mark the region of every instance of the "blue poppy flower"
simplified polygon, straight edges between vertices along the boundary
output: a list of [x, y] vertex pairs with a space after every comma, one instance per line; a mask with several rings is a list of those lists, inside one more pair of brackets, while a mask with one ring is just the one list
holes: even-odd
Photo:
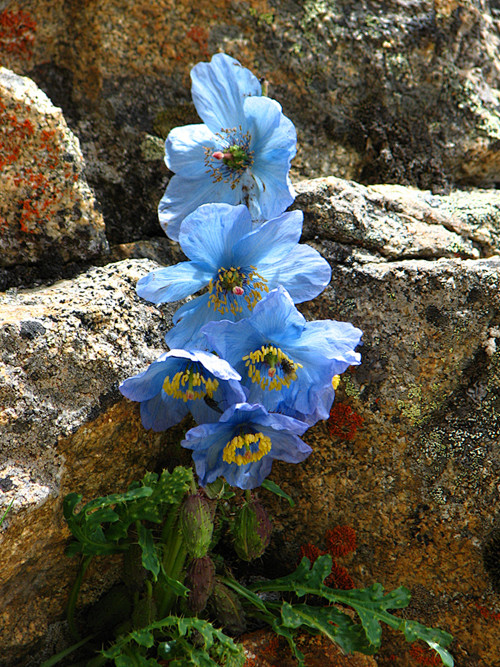
[[200, 117], [204, 123], [175, 128], [168, 135], [165, 147], [165, 163], [174, 174], [159, 205], [159, 218], [161, 226], [170, 238], [178, 241], [181, 221], [201, 204], [215, 202], [247, 205], [254, 221], [259, 222], [279, 216], [294, 200], [295, 194], [288, 175], [291, 161], [296, 152], [296, 133], [293, 123], [283, 115], [281, 106], [274, 100], [261, 96], [261, 86], [257, 78], [236, 60], [224, 54], [215, 54], [210, 63], [199, 63], [191, 70], [193, 102]]
[[251, 489], [258, 486], [270, 474], [273, 458], [294, 464], [303, 461], [313, 450], [298, 437], [303, 434], [308, 427], [305, 423], [282, 414], [270, 414], [262, 405], [241, 403], [232, 406], [221, 416], [218, 423], [206, 424], [196, 427], [187, 432], [186, 439], [181, 442], [182, 446], [192, 450], [197, 473], [202, 487], [221, 476], [230, 484], [243, 489]]
[[202, 333], [207, 337], [208, 346], [231, 364], [242, 375], [242, 383], [249, 391], [248, 402], [260, 402], [270, 411], [280, 411], [312, 424], [321, 419], [327, 419], [334, 396], [333, 378], [346, 370], [348, 366], [360, 363], [360, 354], [354, 351], [363, 333], [351, 324], [329, 320], [307, 322], [283, 287], [279, 287], [266, 295], [255, 307], [250, 318], [237, 322], [223, 321], [209, 323], [202, 328]]
[[221, 413], [234, 403], [245, 400], [246, 395], [238, 383], [241, 377], [226, 361], [204, 351], [176, 349], [163, 354], [149, 366], [147, 370], [124, 381], [119, 388], [123, 395], [132, 400], [141, 402], [141, 417], [144, 428], [162, 431], [179, 422], [190, 412], [198, 423], [217, 421]]
[[202, 205], [183, 221], [179, 238], [182, 249], [190, 261], [162, 268], [150, 273], [139, 280], [136, 290], [140, 296], [157, 304], [179, 300], [208, 285], [208, 292], [190, 301], [177, 310], [174, 319], [175, 326], [165, 336], [166, 341], [170, 348], [200, 347], [199, 328], [208, 321], [225, 319], [236, 320], [249, 316], [253, 308], [265, 293], [279, 285], [285, 286], [294, 302], [299, 303], [314, 298], [328, 285], [331, 275], [330, 265], [315, 249], [298, 242], [301, 236], [303, 215], [301, 211], [291, 211], [254, 228], [247, 206], [234, 206], [219, 203]]

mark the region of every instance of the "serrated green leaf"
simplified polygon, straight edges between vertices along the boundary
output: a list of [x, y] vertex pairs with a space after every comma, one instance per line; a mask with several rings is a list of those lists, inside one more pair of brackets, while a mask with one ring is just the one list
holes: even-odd
[[160, 570], [160, 563], [151, 530], [139, 522], [137, 527], [138, 529], [138, 542], [142, 552], [142, 564], [144, 568], [152, 573], [155, 581], [157, 580], [157, 577]]
[[138, 644], [146, 648], [151, 648], [154, 644], [154, 637], [151, 631], [144, 629], [135, 630], [130, 633], [130, 637]]
[[298, 663], [298, 667], [305, 667], [305, 657], [303, 653], [299, 650], [295, 642], [294, 635], [291, 629], [281, 624], [278, 619], [275, 619], [272, 625], [273, 630], [277, 635], [282, 636], [286, 639], [289, 645], [291, 651], [293, 655], [296, 659]]
[[277, 484], [267, 478], [262, 482], [261, 487], [273, 493], [278, 496], [283, 498], [287, 500], [291, 508], [295, 507], [295, 503], [291, 496], [289, 495], [280, 488], [278, 484]]
[[177, 596], [186, 597], [189, 595], [190, 589], [177, 580], [170, 577], [163, 572], [163, 576], [167, 584], [170, 588], [175, 594]]

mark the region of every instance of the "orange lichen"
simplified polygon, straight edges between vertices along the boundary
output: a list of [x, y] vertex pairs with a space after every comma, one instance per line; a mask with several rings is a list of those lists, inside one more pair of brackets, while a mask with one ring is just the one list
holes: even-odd
[[319, 556], [325, 554], [318, 547], [311, 543], [306, 543], [300, 547], [300, 555], [299, 559], [300, 561], [303, 557], [307, 557], [313, 564]]
[[353, 528], [349, 526], [337, 526], [331, 529], [327, 529], [325, 533], [325, 540], [327, 547], [327, 551], [334, 557], [343, 556], [356, 549], [356, 534]]
[[346, 568], [340, 565], [333, 561], [332, 564], [332, 570], [329, 576], [326, 578], [325, 583], [329, 587], [338, 589], [349, 590], [355, 588], [354, 583]]
[[[69, 166], [61, 160], [62, 129], [41, 129], [28, 116], [31, 107], [0, 98], [0, 173], [3, 195], [0, 211], [0, 232], [5, 230], [14, 223], [22, 233], [36, 233], [41, 224], [72, 202], [74, 198], [73, 187], [61, 187], [61, 179], [53, 172], [63, 166]], [[72, 164], [73, 173], [67, 171], [65, 175], [66, 181], [73, 183], [78, 177], [75, 165]]]
[[492, 621], [496, 621], [496, 622], [500, 621], [500, 612], [494, 612], [483, 606], [476, 603], [476, 607], [478, 610], [480, 615], [487, 620]]
[[441, 659], [437, 653], [426, 647], [424, 647], [418, 644], [412, 644], [409, 651], [410, 655], [417, 663], [426, 667], [432, 667], [442, 665]]
[[194, 26], [187, 31], [186, 37], [194, 42], [198, 45], [200, 50], [200, 54], [205, 58], [209, 58], [208, 43], [208, 33], [206, 29], [202, 27]]
[[327, 423], [329, 432], [332, 437], [337, 437], [346, 440], [353, 440], [357, 430], [363, 423], [363, 418], [354, 411], [350, 406], [340, 403], [335, 403], [331, 409], [330, 416]]
[[36, 24], [29, 13], [19, 10], [10, 10], [6, 9], [0, 13], [0, 52], [12, 54], [23, 57], [30, 57], [32, 54], [32, 47], [36, 28]]

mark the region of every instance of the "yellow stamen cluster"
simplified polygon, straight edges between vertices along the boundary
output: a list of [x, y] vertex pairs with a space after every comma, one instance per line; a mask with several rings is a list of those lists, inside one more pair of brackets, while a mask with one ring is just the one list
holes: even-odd
[[[296, 380], [297, 376], [296, 372], [298, 368], [303, 368], [301, 364], [295, 362], [283, 353], [281, 349], [271, 345], [268, 345], [252, 352], [242, 358], [247, 368], [248, 376], [253, 383], [259, 383], [262, 390], [281, 390], [283, 386], [289, 387], [292, 381]], [[267, 377], [261, 375], [262, 367], [258, 367], [265, 363]], [[281, 373], [277, 373], [277, 367], [281, 369]]]
[[[215, 279], [210, 280], [208, 287], [210, 295], [208, 302], [208, 307], [212, 307], [217, 311], [223, 314], [230, 312], [234, 315], [243, 311], [243, 307], [238, 299], [241, 295], [246, 302], [249, 309], [252, 310], [256, 304], [262, 297], [262, 291], [268, 292], [268, 288], [265, 280], [257, 272], [255, 267], [251, 266], [251, 271], [247, 274], [238, 267], [230, 267], [230, 269], [220, 268]], [[245, 294], [239, 295], [234, 290], [235, 287], [243, 289]]]
[[[271, 438], [259, 432], [254, 434], [241, 434], [233, 438], [225, 447], [223, 451], [223, 460], [227, 463], [235, 463], [239, 466], [258, 461], [270, 452], [271, 448]], [[251, 444], [258, 444], [257, 451], [252, 451]], [[244, 453], [239, 453], [242, 449]]]
[[332, 379], [332, 386], [335, 391], [339, 385], [340, 381], [340, 375], [334, 375]]
[[175, 374], [171, 381], [168, 375], [164, 380], [163, 387], [164, 391], [169, 395], [177, 399], [181, 399], [185, 402], [189, 400], [197, 400], [202, 399], [206, 396], [212, 398], [220, 383], [214, 378], [205, 378], [201, 373], [186, 369]]

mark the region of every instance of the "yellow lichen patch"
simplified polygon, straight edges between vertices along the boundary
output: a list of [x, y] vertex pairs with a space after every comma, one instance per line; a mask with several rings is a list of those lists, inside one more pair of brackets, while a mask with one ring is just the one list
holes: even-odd
[[[259, 383], [262, 390], [281, 390], [284, 386], [289, 387], [292, 381], [296, 380], [297, 376], [296, 372], [298, 368], [303, 368], [301, 364], [295, 362], [283, 353], [281, 349], [272, 345], [267, 345], [246, 355], [242, 358], [247, 368], [248, 376], [253, 383]], [[260, 374], [265, 371], [267, 377]]]
[[332, 386], [335, 391], [338, 387], [340, 382], [340, 375], [335, 375], [332, 379]]
[[[268, 292], [268, 288], [265, 280], [257, 272], [255, 267], [251, 266], [251, 270], [248, 274], [239, 267], [220, 268], [215, 279], [210, 280], [208, 287], [210, 295], [208, 302], [208, 307], [212, 307], [217, 311], [223, 314], [230, 312], [234, 315], [242, 312], [243, 308], [240, 298], [240, 296], [245, 300], [249, 309], [252, 310], [256, 304], [262, 297], [262, 291]], [[243, 290], [242, 294], [239, 293]]]
[[164, 381], [163, 388], [166, 393], [174, 398], [181, 399], [185, 402], [189, 400], [197, 400], [202, 399], [206, 396], [212, 398], [213, 394], [217, 389], [219, 385], [217, 379], [205, 378], [201, 373], [186, 369], [175, 374], [171, 381], [168, 375]]
[[[235, 463], [239, 466], [258, 461], [270, 452], [272, 443], [270, 438], [259, 432], [254, 434], [241, 434], [233, 438], [225, 447], [223, 451], [223, 460], [227, 463]], [[259, 445], [255, 451], [252, 450], [252, 445]]]

